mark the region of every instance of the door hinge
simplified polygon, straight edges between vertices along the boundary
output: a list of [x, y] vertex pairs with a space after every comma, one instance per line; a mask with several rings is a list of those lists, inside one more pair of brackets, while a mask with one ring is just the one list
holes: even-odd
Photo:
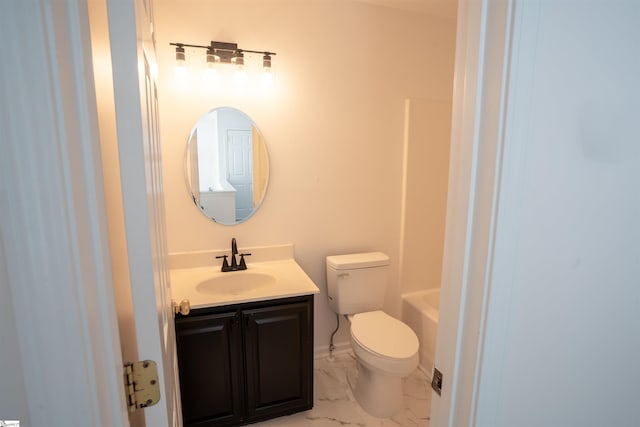
[[144, 408], [156, 404], [160, 398], [160, 392], [156, 361], [147, 360], [132, 363], [126, 363], [124, 367], [124, 379], [125, 391], [129, 412], [133, 412], [137, 409]]

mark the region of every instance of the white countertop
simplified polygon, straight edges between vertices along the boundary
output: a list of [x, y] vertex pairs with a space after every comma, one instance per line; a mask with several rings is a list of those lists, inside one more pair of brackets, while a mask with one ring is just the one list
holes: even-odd
[[[254, 248], [243, 248], [240, 253], [250, 252], [253, 256], [245, 258], [256, 262], [247, 262], [247, 270], [227, 272], [220, 272], [221, 261], [214, 258], [219, 254], [228, 254], [228, 251], [215, 251], [194, 253], [191, 257], [187, 254], [170, 255], [170, 274], [172, 298], [177, 303], [187, 299], [193, 309], [267, 300], [320, 293], [319, 289], [297, 263], [293, 257], [293, 245], [283, 245], [281, 246]], [[231, 285], [225, 285], [219, 290], [213, 287], [203, 293], [201, 283], [212, 279], [224, 282], [229, 277]], [[252, 281], [258, 276], [273, 278], [266, 283], [253, 286]], [[210, 265], [201, 265], [205, 262]]]

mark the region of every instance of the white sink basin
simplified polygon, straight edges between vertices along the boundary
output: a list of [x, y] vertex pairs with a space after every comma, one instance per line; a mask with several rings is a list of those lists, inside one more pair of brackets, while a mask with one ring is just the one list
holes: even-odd
[[195, 287], [198, 292], [209, 294], [220, 294], [239, 295], [248, 292], [252, 292], [260, 288], [267, 286], [274, 285], [277, 281], [275, 276], [266, 273], [245, 271], [239, 272], [228, 272], [212, 278], [203, 281]]
[[292, 244], [279, 246], [244, 248], [243, 251], [253, 253], [247, 264], [247, 270], [227, 272], [221, 272], [219, 259], [213, 265], [212, 260], [227, 253], [223, 250], [188, 253], [174, 255], [174, 264], [170, 272], [172, 300], [179, 301], [188, 300], [192, 309], [299, 296], [318, 293], [319, 289], [295, 261]]

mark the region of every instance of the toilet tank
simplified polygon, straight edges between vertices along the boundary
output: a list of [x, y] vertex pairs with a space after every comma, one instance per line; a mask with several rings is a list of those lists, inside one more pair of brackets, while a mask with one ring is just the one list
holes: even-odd
[[338, 314], [350, 314], [378, 310], [383, 306], [388, 280], [389, 258], [386, 254], [379, 252], [371, 252], [369, 253], [361, 253], [331, 256], [327, 256], [326, 263], [328, 298], [331, 309]]

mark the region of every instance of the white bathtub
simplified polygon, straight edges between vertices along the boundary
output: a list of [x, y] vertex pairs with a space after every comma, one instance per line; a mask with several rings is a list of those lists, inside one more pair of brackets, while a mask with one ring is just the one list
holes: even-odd
[[413, 329], [418, 337], [420, 345], [419, 356], [419, 367], [431, 378], [433, 370], [435, 357], [435, 348], [438, 325], [439, 311], [440, 289], [436, 288], [428, 290], [409, 293], [402, 295], [402, 320]]

